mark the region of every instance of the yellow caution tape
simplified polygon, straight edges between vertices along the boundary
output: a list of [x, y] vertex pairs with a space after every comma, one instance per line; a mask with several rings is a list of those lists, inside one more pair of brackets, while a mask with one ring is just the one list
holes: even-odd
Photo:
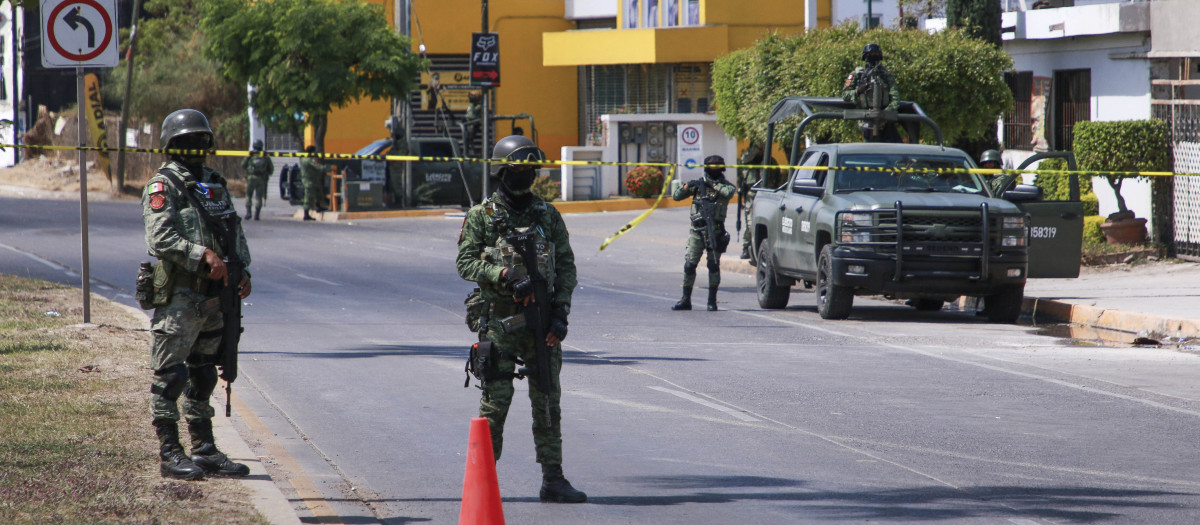
[[675, 175], [676, 167], [671, 165], [669, 173], [662, 186], [662, 190], [659, 196], [650, 208], [628, 223], [621, 228], [613, 235], [607, 238], [599, 247], [599, 251], [602, 251], [612, 242], [637, 226], [652, 214], [657, 208], [665, 196]]

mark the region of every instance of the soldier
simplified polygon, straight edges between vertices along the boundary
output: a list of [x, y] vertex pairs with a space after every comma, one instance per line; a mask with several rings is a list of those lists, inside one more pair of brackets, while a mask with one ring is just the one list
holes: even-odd
[[[872, 43], [865, 45], [861, 57], [867, 65], [857, 67], [847, 78], [841, 95], [845, 102], [853, 103], [860, 109], [890, 111], [897, 111], [900, 97], [896, 81], [890, 71], [881, 63], [883, 55], [879, 45]], [[901, 142], [901, 140], [893, 122], [878, 124], [870, 124], [863, 122], [861, 127], [866, 141]], [[876, 129], [881, 125], [883, 129]]]
[[262, 140], [254, 140], [252, 153], [259, 153], [260, 155], [252, 155], [243, 160], [242, 167], [246, 175], [246, 221], [252, 218], [251, 211], [252, 203], [254, 206], [253, 220], [259, 220], [261, 208], [265, 200], [267, 184], [274, 170], [273, 161], [268, 157], [261, 155], [264, 145]]
[[498, 190], [487, 200], [471, 208], [467, 213], [460, 236], [456, 265], [462, 279], [478, 283], [488, 322], [484, 333], [497, 350], [495, 373], [483, 378], [480, 416], [489, 420], [495, 458], [501, 455], [505, 420], [512, 400], [515, 358], [527, 363], [536, 363], [535, 336], [528, 327], [505, 331], [499, 321], [534, 306], [534, 286], [522, 258], [515, 254], [508, 237], [516, 233], [535, 232], [539, 239], [538, 272], [545, 278], [550, 299], [550, 322], [544, 343], [550, 348], [550, 382], [548, 395], [536, 381], [536, 374], [530, 375], [529, 396], [533, 413], [533, 432], [537, 461], [542, 466], [543, 480], [539, 496], [542, 502], [581, 503], [586, 501], [586, 494], [573, 488], [563, 474], [559, 374], [562, 362], [561, 342], [566, 336], [572, 293], [577, 283], [574, 258], [565, 224], [559, 212], [531, 191], [538, 166], [512, 161], [545, 161], [544, 153], [527, 137], [509, 136], [497, 142], [492, 155], [491, 176], [498, 181]]
[[[320, 198], [323, 193], [325, 166], [314, 157], [303, 157], [299, 163], [304, 190], [303, 220], [312, 221], [317, 219], [310, 215], [310, 210], [321, 211]], [[305, 152], [311, 155], [316, 155], [316, 146], [310, 145], [306, 147]]]
[[[754, 194], [749, 189], [761, 180], [764, 170], [760, 168], [739, 168], [737, 170], [739, 205], [739, 213], [744, 213], [748, 216], [754, 198]], [[751, 143], [738, 160], [740, 165], [759, 165], [763, 163], [763, 147], [756, 143]], [[752, 236], [752, 230], [747, 219], [742, 239], [742, 246], [741, 259], [748, 259], [750, 255]]]
[[[724, 178], [724, 158], [713, 154], [705, 159], [704, 177], [689, 182], [675, 191], [672, 196], [676, 202], [692, 196], [691, 216], [692, 226], [685, 248], [685, 257], [683, 287], [683, 297], [671, 309], [676, 310], [691, 310], [691, 295], [696, 276], [696, 272], [701, 253], [707, 252], [707, 264], [709, 279], [708, 311], [717, 311], [716, 296], [720, 281], [719, 257], [728, 245], [729, 237], [724, 225], [728, 203], [735, 193], [737, 189]], [[716, 246], [716, 250], [708, 250], [709, 234], [701, 202], [716, 203], [712, 210], [715, 226], [711, 242]]]
[[[142, 198], [145, 233], [149, 254], [159, 259], [154, 281], [162, 274], [170, 298], [156, 303], [152, 323], [151, 365], [154, 372], [150, 404], [153, 422], [160, 440], [160, 474], [164, 477], [193, 480], [209, 475], [246, 476], [250, 468], [232, 461], [215, 446], [211, 419], [215, 412], [209, 401], [218, 379], [216, 363], [223, 321], [217, 297], [228, 278], [224, 257], [237, 256], [248, 267], [250, 256], [235, 206], [221, 175], [204, 166], [205, 154], [172, 154], [149, 181]], [[171, 113], [162, 125], [161, 142], [168, 149], [210, 150], [214, 145], [213, 135], [206, 117], [198, 111], [186, 109]], [[176, 402], [182, 393], [182, 405], [192, 443], [192, 456], [186, 455], [178, 439], [179, 409]], [[245, 299], [251, 292], [250, 274], [246, 272], [238, 285], [238, 295]], [[224, 253], [220, 240], [236, 234], [236, 254]], [[215, 231], [200, 209], [222, 226], [222, 231]]]

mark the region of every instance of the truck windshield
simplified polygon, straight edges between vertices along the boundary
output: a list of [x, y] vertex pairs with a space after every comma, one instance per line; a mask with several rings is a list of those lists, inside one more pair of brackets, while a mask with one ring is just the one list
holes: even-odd
[[967, 159], [953, 156], [928, 156], [897, 153], [893, 154], [845, 154], [838, 157], [838, 167], [858, 169], [835, 171], [835, 191], [887, 191], [984, 193], [985, 184], [978, 175], [963, 172], [941, 171], [972, 168]]

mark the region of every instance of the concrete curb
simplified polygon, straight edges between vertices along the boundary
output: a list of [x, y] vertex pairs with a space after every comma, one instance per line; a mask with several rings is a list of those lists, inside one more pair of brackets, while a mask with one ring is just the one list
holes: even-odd
[[[1029, 316], [1034, 324], [1047, 321], [1069, 323], [1110, 330], [1142, 335], [1156, 339], [1167, 337], [1182, 339], [1191, 339], [1200, 338], [1200, 321], [1167, 317], [1156, 315], [1132, 312], [1068, 302], [1050, 298], [1025, 296], [1022, 307], [1022, 314]], [[722, 258], [721, 267], [723, 271], [754, 275], [756, 269], [745, 260]]]
[[[328, 211], [314, 214], [318, 221], [329, 222], [352, 220], [442, 216], [450, 214], [460, 214], [465, 211], [460, 208], [433, 208], [429, 209], [401, 210], [366, 211], [358, 212]], [[568, 201], [550, 203], [561, 213], [589, 213], [649, 209], [654, 203], [656, 199], [629, 198], [588, 201]], [[691, 206], [691, 199], [679, 201], [669, 198], [664, 198], [658, 208], [673, 208]], [[292, 215], [296, 219], [301, 219], [304, 214], [301, 210]]]
[[[267, 472], [260, 458], [255, 454], [234, 426], [232, 418], [227, 418], [218, 413], [213, 419], [213, 431], [220, 448], [224, 452], [234, 461], [245, 464], [250, 467], [250, 475], [246, 478], [239, 480], [250, 495], [251, 503], [257, 512], [273, 525], [299, 525], [301, 522], [292, 505]], [[152, 320], [146, 311], [123, 304], [111, 302], [115, 305], [144, 319], [143, 327], [149, 331]], [[217, 408], [224, 405], [224, 390], [217, 387], [213, 397], [213, 407]], [[240, 415], [235, 412], [233, 416], [240, 419]]]

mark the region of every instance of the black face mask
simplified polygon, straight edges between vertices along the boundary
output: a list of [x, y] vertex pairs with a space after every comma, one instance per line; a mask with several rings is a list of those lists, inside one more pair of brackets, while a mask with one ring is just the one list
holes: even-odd
[[[213, 145], [213, 141], [210, 135], [199, 133], [194, 133], [177, 137], [171, 140], [168, 149], [209, 150]], [[194, 170], [202, 167], [206, 158], [205, 154], [194, 155], [188, 154], [172, 154], [171, 158], [189, 168]]]
[[714, 181], [723, 178], [723, 170], [715, 169], [705, 169], [704, 172], [707, 178]]
[[537, 174], [536, 170], [525, 168], [506, 168], [502, 177], [502, 183], [513, 195], [519, 195], [529, 191], [536, 178]]

